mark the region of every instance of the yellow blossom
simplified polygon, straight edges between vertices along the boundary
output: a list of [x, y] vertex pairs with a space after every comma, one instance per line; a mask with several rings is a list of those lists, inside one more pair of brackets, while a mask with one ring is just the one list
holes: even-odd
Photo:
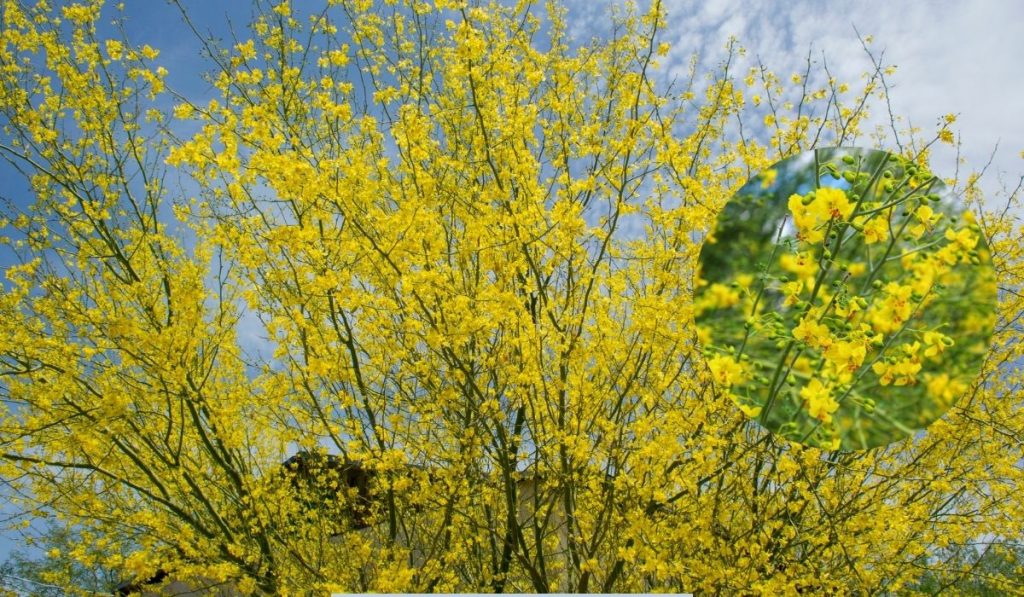
[[833, 413], [838, 409], [839, 405], [833, 397], [831, 389], [816, 378], [810, 381], [807, 385], [800, 390], [800, 395], [804, 402], [805, 408], [810, 416], [826, 424], [831, 423]]

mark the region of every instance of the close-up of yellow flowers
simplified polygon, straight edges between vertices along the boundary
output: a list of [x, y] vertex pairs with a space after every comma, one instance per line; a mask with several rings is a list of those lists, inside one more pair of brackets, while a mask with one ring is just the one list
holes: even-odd
[[[704, 349], [713, 359], [747, 357], [751, 371], [745, 383], [729, 382], [730, 391], [745, 409], [759, 408], [757, 421], [788, 439], [834, 449], [866, 449], [907, 438], [942, 415], [952, 403], [949, 384], [927, 384], [939, 374], [964, 389], [980, 371], [981, 359], [993, 329], [962, 326], [963, 317], [991, 318], [995, 305], [994, 271], [973, 214], [959, 209], [942, 195], [943, 184], [930, 173], [900, 157], [880, 151], [849, 149], [819, 150], [773, 165], [776, 176], [771, 186], [747, 184], [719, 216], [715, 243], [704, 246], [701, 263], [718, 263], [702, 280], [694, 299], [700, 308], [697, 325], [706, 326]], [[756, 276], [757, 282], [725, 301], [719, 297], [730, 288], [729, 276]], [[783, 207], [770, 207], [766, 201], [776, 201], [788, 191]], [[810, 358], [810, 370], [798, 370], [796, 361]], [[733, 238], [734, 247], [720, 239]]]

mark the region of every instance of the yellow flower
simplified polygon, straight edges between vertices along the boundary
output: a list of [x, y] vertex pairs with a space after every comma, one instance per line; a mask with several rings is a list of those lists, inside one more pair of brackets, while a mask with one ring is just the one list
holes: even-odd
[[941, 213], [936, 214], [930, 206], [926, 205], [921, 205], [915, 210], [914, 214], [919, 223], [908, 228], [908, 232], [912, 238], [917, 239], [921, 237], [925, 232], [932, 229], [934, 225], [942, 217]]
[[925, 356], [936, 360], [944, 352], [946, 348], [953, 346], [954, 342], [953, 339], [938, 332], [932, 331], [928, 331], [923, 334], [923, 339], [927, 347], [924, 353]]
[[722, 309], [734, 306], [740, 302], [740, 296], [738, 291], [720, 283], [714, 283], [708, 287], [703, 296], [705, 304], [709, 307]]
[[800, 195], [795, 194], [790, 196], [788, 203], [788, 207], [793, 217], [794, 224], [798, 230], [798, 238], [812, 244], [819, 242], [824, 239], [824, 232], [819, 229], [821, 224], [818, 211], [813, 208], [814, 202], [804, 206], [803, 199]]
[[762, 406], [756, 406], [748, 405], [742, 402], [735, 395], [731, 395], [732, 399], [739, 409], [749, 418], [757, 418], [760, 414], [762, 410]]
[[817, 190], [815, 196], [814, 205], [821, 204], [820, 209], [831, 219], [845, 219], [849, 217], [854, 207], [843, 190], [835, 188], [826, 187]]
[[817, 190], [809, 203], [805, 204], [805, 197], [796, 194], [789, 196], [788, 207], [793, 217], [794, 223], [798, 229], [798, 238], [812, 244], [819, 242], [824, 238], [824, 227], [829, 221], [848, 218], [854, 207], [849, 201], [844, 191], [834, 188], [826, 187]]
[[818, 269], [817, 264], [813, 258], [803, 251], [795, 255], [787, 253], [780, 256], [780, 266], [786, 271], [795, 274], [802, 280], [807, 280], [814, 277]]
[[800, 281], [793, 281], [785, 283], [782, 287], [782, 291], [786, 298], [785, 297], [784, 306], [791, 306], [800, 300], [799, 297], [804, 288], [804, 282]]
[[882, 333], [890, 333], [899, 329], [909, 318], [913, 312], [913, 305], [911, 301], [913, 290], [912, 286], [905, 286], [894, 282], [890, 282], [882, 288], [886, 295], [885, 299], [872, 306], [868, 316], [874, 331]]
[[969, 250], [974, 249], [977, 244], [978, 240], [977, 236], [968, 228], [963, 228], [959, 231], [955, 231], [951, 228], [947, 228], [945, 232], [946, 239], [954, 242], [961, 250]]
[[863, 226], [864, 244], [872, 244], [888, 240], [889, 236], [889, 223], [888, 218], [877, 216], [867, 221]]
[[917, 352], [920, 348], [920, 343], [916, 342], [902, 347], [906, 357], [891, 362], [883, 361], [876, 361], [871, 369], [879, 376], [881, 386], [890, 385], [901, 386], [916, 383], [916, 375], [922, 368]]
[[793, 329], [793, 336], [797, 339], [815, 348], [826, 348], [832, 344], [832, 338], [829, 328], [824, 324], [815, 321], [813, 316], [809, 315], [802, 318], [798, 325]]
[[730, 357], [723, 355], [719, 355], [709, 360], [708, 365], [715, 381], [727, 388], [745, 381], [745, 373], [742, 364]]
[[828, 346], [824, 353], [826, 360], [834, 366], [841, 380], [846, 381], [858, 370], [867, 354], [866, 346], [862, 342], [852, 341], [837, 341]]
[[945, 407], [952, 405], [963, 393], [966, 389], [966, 385], [958, 380], [950, 378], [948, 374], [943, 373], [936, 375], [928, 376], [927, 386], [927, 390], [929, 394], [940, 406]]
[[861, 275], [865, 272], [867, 267], [865, 263], [861, 262], [856, 262], [848, 264], [848, 272], [851, 277], [857, 277]]
[[826, 424], [832, 422], [832, 414], [837, 410], [839, 405], [832, 396], [831, 390], [818, 379], [812, 379], [805, 387], [800, 390], [800, 395], [810, 416]]

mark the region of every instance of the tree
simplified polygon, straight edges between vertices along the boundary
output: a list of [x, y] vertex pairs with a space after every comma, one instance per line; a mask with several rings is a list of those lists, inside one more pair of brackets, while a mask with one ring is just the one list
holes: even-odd
[[[693, 324], [692, 283], [702, 239], [725, 202], [745, 180], [780, 159], [811, 147], [872, 143], [860, 129], [872, 104], [885, 96], [885, 70], [877, 63], [856, 94], [833, 80], [788, 86], [763, 67], [737, 77], [738, 45], [718, 71], [669, 86], [656, 65], [666, 52], [661, 4], [617, 11], [607, 38], [575, 42], [559, 5], [338, 1], [301, 16], [289, 3], [260, 4], [248, 36], [223, 45], [200, 35], [216, 97], [204, 101], [169, 90], [158, 50], [102, 33], [101, 3], [28, 7], [6, 0], [0, 56], [1, 155], [32, 184], [33, 206], [10, 205], [7, 248], [17, 254], [0, 301], [0, 439], [4, 476], [64, 523], [111, 546], [108, 566], [141, 581], [163, 570], [180, 579], [232, 584], [244, 592], [494, 590], [772, 592], [895, 591], [921, 578], [956, 578], [964, 569], [940, 550], [986, 536], [1012, 543], [1022, 534], [1019, 388], [1021, 263], [1012, 210], [986, 211], [974, 179], [952, 183], [968, 195], [992, 252], [1001, 291], [997, 331], [982, 374], [947, 417], [916, 440], [869, 452], [831, 452], [781, 441], [745, 418], [709, 376]], [[280, 464], [298, 450], [373, 470], [368, 522], [337, 530], [337, 522], [367, 501], [326, 466], [305, 467], [301, 476]], [[907, 158], [926, 165], [930, 142], [912, 134], [901, 142]], [[265, 352], [243, 344], [239, 329], [258, 320], [265, 332]], [[337, 487], [343, 499], [310, 500], [310, 474], [320, 496]], [[1002, 576], [1000, 589], [1021, 590], [1019, 577]]]
[[[33, 541], [37, 547], [36, 552], [16, 551], [8, 555], [0, 565], [0, 588], [23, 591], [15, 594], [27, 594], [40, 597], [63, 597], [68, 593], [111, 594], [121, 582], [116, 570], [103, 567], [101, 563], [110, 553], [110, 547], [103, 541], [89, 544], [90, 537], [84, 537], [72, 529], [49, 524]], [[69, 555], [74, 551], [78, 553], [76, 557]]]

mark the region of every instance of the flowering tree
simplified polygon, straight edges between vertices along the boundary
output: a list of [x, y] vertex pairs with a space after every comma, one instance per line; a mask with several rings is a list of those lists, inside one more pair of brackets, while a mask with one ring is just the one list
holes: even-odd
[[[608, 37], [584, 45], [573, 40], [558, 5], [339, 1], [299, 16], [287, 2], [259, 6], [249, 36], [222, 47], [202, 37], [216, 98], [201, 100], [168, 89], [158, 50], [100, 34], [101, 3], [30, 7], [6, 0], [0, 56], [1, 153], [31, 184], [35, 201], [10, 205], [4, 246], [17, 255], [0, 298], [0, 448], [4, 477], [26, 496], [24, 505], [74, 527], [86, 546], [69, 554], [87, 567], [101, 564], [143, 581], [158, 574], [268, 593], [308, 590], [445, 591], [876, 591], [954, 582], [974, 571], [963, 550], [982, 538], [996, 552], [1021, 538], [1019, 383], [1020, 246], [1010, 211], [986, 212], [974, 181], [950, 183], [967, 194], [989, 248], [1001, 293], [994, 339], [955, 407], [923, 437], [869, 452], [832, 451], [786, 442], [748, 420], [717, 384], [697, 341], [693, 287], [702, 242], [726, 200], [752, 175], [803, 149], [868, 142], [859, 129], [886, 76], [879, 64], [856, 93], [834, 80], [811, 87], [811, 67], [789, 88], [763, 67], [735, 76], [739, 48], [704, 81], [694, 69], [684, 88], [662, 85], [658, 62], [666, 53], [661, 5], [617, 12]], [[367, 501], [329, 463], [336, 460], [373, 472]], [[901, 159], [926, 167], [928, 143], [914, 137]], [[257, 321], [265, 332], [263, 347], [244, 343], [238, 330]], [[1021, 589], [1009, 574], [991, 580], [1002, 589]], [[281, 463], [300, 450], [301, 472]]]

